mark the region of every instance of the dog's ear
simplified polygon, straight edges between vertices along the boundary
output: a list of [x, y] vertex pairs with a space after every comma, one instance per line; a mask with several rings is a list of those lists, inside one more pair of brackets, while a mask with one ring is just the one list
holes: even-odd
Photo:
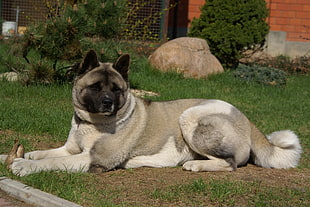
[[85, 73], [93, 69], [94, 68], [99, 66], [99, 61], [96, 52], [94, 50], [90, 50], [86, 55], [83, 60], [78, 70], [78, 75], [84, 74]]
[[113, 69], [114, 68], [121, 74], [125, 81], [128, 81], [128, 74], [130, 62], [130, 58], [129, 54], [125, 54], [121, 56], [120, 56], [113, 65]]

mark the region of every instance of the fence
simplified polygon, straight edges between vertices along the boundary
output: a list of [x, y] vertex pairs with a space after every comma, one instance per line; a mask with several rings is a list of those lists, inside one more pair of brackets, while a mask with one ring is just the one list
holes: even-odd
[[45, 1], [39, 0], [0, 0], [1, 5], [0, 8], [1, 16], [1, 20], [5, 22], [16, 22], [19, 32], [22, 32], [26, 27], [29, 23], [39, 21], [44, 21], [48, 14], [48, 11], [47, 6]]
[[164, 21], [167, 16], [165, 15], [166, 13], [164, 9], [168, 1], [162, 0], [128, 0], [128, 15], [126, 24], [128, 29], [130, 30], [126, 32], [128, 37], [136, 38], [146, 40], [156, 40], [162, 38], [162, 34], [166, 33], [166, 29], [164, 25]]
[[[157, 38], [161, 38], [161, 34], [166, 32], [164, 27], [163, 20], [164, 15], [163, 9], [165, 5], [170, 0], [128, 0], [128, 4], [129, 10], [126, 25], [132, 32], [128, 35], [133, 35], [138, 38], [144, 39], [150, 38], [152, 39]], [[36, 22], [43, 21], [52, 14], [50, 13], [51, 9], [54, 11], [58, 9], [59, 1], [61, 0], [0, 0], [0, 8], [1, 20], [5, 22], [16, 22], [19, 34], [31, 23]], [[64, 0], [69, 3], [69, 0]]]

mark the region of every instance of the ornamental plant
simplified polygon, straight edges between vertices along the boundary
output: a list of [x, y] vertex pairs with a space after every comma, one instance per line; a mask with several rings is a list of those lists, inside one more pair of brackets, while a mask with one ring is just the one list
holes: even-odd
[[81, 55], [81, 51], [80, 40], [85, 37], [92, 37], [111, 38], [118, 34], [121, 29], [122, 21], [122, 17], [124, 17], [124, 8], [125, 10], [124, 0], [113, 1], [105, 0], [82, 0], [73, 5], [70, 5], [58, 2], [57, 9], [51, 7], [47, 0], [47, 6], [49, 10], [49, 14], [45, 22], [43, 22], [33, 25], [27, 29], [24, 37], [25, 41], [25, 56], [30, 49], [33, 49], [37, 51], [43, 56], [55, 61], [62, 59], [72, 59]]
[[268, 14], [265, 0], [206, 0], [206, 3], [201, 8], [201, 13], [200, 17], [193, 20], [191, 24], [190, 31], [188, 35], [194, 37], [199, 37], [204, 39], [208, 42], [211, 51], [219, 60], [225, 68], [236, 68], [242, 55], [245, 50], [263, 46], [265, 41], [265, 37], [269, 31], [269, 27], [266, 21]]
[[[24, 42], [23, 51], [23, 56], [30, 65], [28, 74], [33, 74], [28, 77], [35, 77], [33, 81], [27, 81], [30, 82], [38, 82], [39, 77], [44, 77], [44, 83], [46, 78], [41, 74], [50, 74], [54, 77], [62, 80], [66, 73], [57, 67], [57, 62], [64, 60], [72, 60], [81, 58], [83, 51], [82, 40], [86, 37], [112, 38], [118, 35], [122, 27], [122, 22], [125, 16], [125, 0], [116, 0], [112, 1], [108, 0], [80, 0], [72, 5], [62, 1], [56, 1], [56, 5], [52, 4], [50, 0], [45, 0], [46, 6], [49, 11], [45, 21], [43, 22], [36, 23], [28, 27], [23, 38]], [[41, 56], [40, 60], [36, 62], [31, 60], [27, 55], [32, 51], [34, 51]], [[52, 62], [51, 67], [45, 62]], [[48, 82], [51, 82], [51, 78], [48, 78]]]
[[264, 85], [277, 86], [282, 86], [286, 84], [287, 80], [287, 76], [285, 72], [276, 68], [259, 66], [257, 65], [249, 66], [241, 64], [240, 64], [236, 70], [234, 72], [235, 77], [236, 77], [247, 82], [253, 82]]

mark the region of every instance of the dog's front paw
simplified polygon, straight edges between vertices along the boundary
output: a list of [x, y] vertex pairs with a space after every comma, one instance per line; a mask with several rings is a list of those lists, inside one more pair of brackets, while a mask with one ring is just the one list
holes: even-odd
[[21, 158], [17, 158], [16, 160], [15, 158], [11, 166], [12, 173], [19, 176], [23, 176], [28, 175], [37, 171], [38, 168], [37, 167], [35, 164], [35, 161], [31, 160], [29, 160]]
[[29, 152], [25, 153], [24, 158], [30, 160], [36, 160], [40, 159], [39, 152], [40, 151], [31, 151], [33, 152]]

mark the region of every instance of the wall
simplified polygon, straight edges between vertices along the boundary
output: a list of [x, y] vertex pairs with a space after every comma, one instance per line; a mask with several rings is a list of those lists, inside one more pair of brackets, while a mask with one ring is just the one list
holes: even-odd
[[200, 8], [205, 2], [205, 0], [170, 0], [170, 4], [174, 4], [177, 6], [175, 7], [169, 11], [168, 31], [168, 37], [173, 38], [171, 39], [178, 37], [186, 36], [191, 21], [196, 17], [196, 18], [200, 16]]
[[[266, 0], [270, 12], [270, 16], [267, 20], [270, 25], [270, 32], [267, 37], [267, 45], [266, 52], [272, 56], [276, 56], [281, 54], [293, 57], [297, 56], [310, 55], [310, 0]], [[171, 0], [171, 2], [180, 2], [177, 11], [171, 11], [169, 15], [169, 37], [173, 38], [182, 36], [186, 36], [191, 21], [196, 17], [200, 17], [200, 7], [205, 4], [205, 0]], [[175, 17], [175, 12], [178, 16]]]
[[267, 37], [267, 45], [266, 52], [271, 55], [274, 56], [282, 54], [287, 55], [292, 57], [299, 56], [310, 55], [310, 0], [267, 0], [268, 7], [270, 11], [270, 16], [267, 20], [270, 26], [270, 32]]
[[267, 0], [269, 11], [270, 9], [270, 18], [267, 20], [270, 25], [270, 31], [283, 31], [287, 32], [286, 40], [291, 41], [303, 41], [305, 42], [310, 40], [310, 0]]

